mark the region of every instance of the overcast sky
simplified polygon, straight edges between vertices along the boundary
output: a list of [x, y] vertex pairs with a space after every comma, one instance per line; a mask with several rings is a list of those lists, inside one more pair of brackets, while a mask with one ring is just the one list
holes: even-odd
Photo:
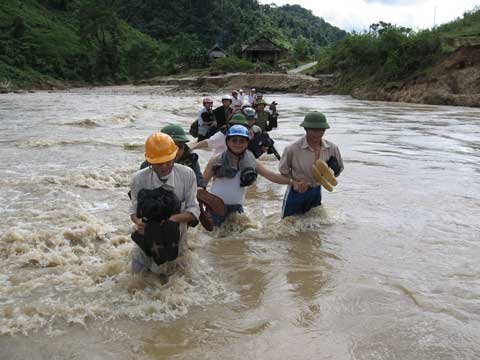
[[343, 29], [348, 31], [355, 30], [360, 31], [368, 29], [369, 25], [377, 22], [381, 20], [387, 22], [398, 25], [410, 27], [416, 29], [423, 29], [451, 21], [462, 16], [465, 11], [471, 10], [476, 6], [480, 6], [480, 0], [322, 0], [276, 0], [270, 1], [260, 0], [260, 3], [267, 4], [275, 4], [279, 6], [287, 4], [297, 4], [312, 11], [314, 15], [321, 17], [328, 22]]

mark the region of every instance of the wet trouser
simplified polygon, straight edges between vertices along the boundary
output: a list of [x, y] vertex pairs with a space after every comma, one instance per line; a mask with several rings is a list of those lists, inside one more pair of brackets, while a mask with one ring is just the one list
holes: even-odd
[[237, 212], [238, 213], [242, 213], [244, 212], [243, 207], [242, 205], [229, 205], [225, 205], [227, 211], [225, 216], [218, 215], [214, 213], [211, 213], [213, 221], [215, 226], [219, 226], [225, 221], [227, 217], [233, 213]]
[[310, 187], [306, 192], [302, 193], [295, 191], [292, 186], [289, 189], [284, 200], [283, 205], [283, 218], [292, 215], [303, 214], [307, 212], [314, 207], [321, 205], [321, 186], [315, 187]]

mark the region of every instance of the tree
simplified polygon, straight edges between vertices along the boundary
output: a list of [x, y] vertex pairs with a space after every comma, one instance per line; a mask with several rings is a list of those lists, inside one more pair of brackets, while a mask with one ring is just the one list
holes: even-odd
[[80, 24], [80, 35], [84, 42], [88, 44], [92, 49], [96, 49], [96, 61], [95, 72], [98, 78], [102, 79], [109, 78], [116, 79], [119, 71], [120, 61], [120, 56], [119, 52], [121, 37], [120, 21], [117, 14], [118, 5], [117, 0], [83, 0], [79, 9], [78, 14]]
[[312, 41], [305, 38], [305, 37], [301, 36], [294, 44], [294, 54], [295, 58], [301, 61], [305, 61], [306, 60], [311, 59], [314, 53], [314, 47]]

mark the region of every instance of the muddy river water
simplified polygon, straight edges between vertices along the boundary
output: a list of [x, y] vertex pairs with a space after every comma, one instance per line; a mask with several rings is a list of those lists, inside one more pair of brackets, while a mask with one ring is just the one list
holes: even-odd
[[[279, 151], [303, 134], [299, 124], [307, 111], [322, 110], [332, 124], [325, 137], [340, 146], [346, 168], [334, 193], [323, 193], [323, 206], [302, 217], [280, 218], [284, 187], [261, 178], [247, 191], [246, 214], [227, 223], [223, 229], [209, 234], [198, 227], [189, 232], [187, 254], [174, 265], [170, 276], [134, 276], [130, 273], [131, 225], [128, 216], [128, 188], [130, 179], [143, 159], [143, 143], [148, 135], [171, 121], [188, 127], [197, 112], [202, 95], [192, 93], [170, 94], [163, 88], [92, 88], [52, 93], [9, 94], [0, 96], [0, 359], [444, 359], [479, 359], [480, 349], [480, 109], [361, 101], [339, 96], [266, 95], [267, 100], [279, 102], [279, 128], [271, 132]], [[273, 170], [278, 167], [276, 158], [267, 155], [261, 160]], [[205, 165], [212, 152], [200, 150], [201, 164]], [[214, 94], [217, 105], [222, 94]]]

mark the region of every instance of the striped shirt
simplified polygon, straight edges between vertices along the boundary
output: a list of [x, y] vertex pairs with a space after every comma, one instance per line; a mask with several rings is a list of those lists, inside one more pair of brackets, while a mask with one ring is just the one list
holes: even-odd
[[[311, 184], [315, 184], [316, 182], [313, 177], [312, 166], [316, 160], [314, 150], [309, 145], [306, 139], [306, 134], [298, 140], [286, 147], [282, 155], [279, 165], [279, 169], [280, 173], [293, 179], [299, 181], [305, 181]], [[332, 156], [337, 158], [340, 168], [340, 173], [344, 168], [342, 158], [338, 147], [334, 144], [326, 140], [322, 139], [319, 159], [326, 161]]]

